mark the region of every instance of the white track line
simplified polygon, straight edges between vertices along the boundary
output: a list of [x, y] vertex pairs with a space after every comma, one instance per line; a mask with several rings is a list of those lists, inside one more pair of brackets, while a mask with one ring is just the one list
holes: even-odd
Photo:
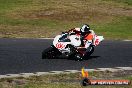
[[47, 39], [51, 40], [55, 38], [36, 38], [39, 39], [46, 39], [49, 40]]
[[[65, 70], [63, 71], [56, 71], [42, 72], [28, 73], [22, 73], [16, 74], [12, 74], [0, 75], [0, 79], [3, 78], [8, 78], [19, 77], [23, 77], [36, 76], [45, 75], [50, 74], [54, 74], [67, 73], [77, 73], [82, 71], [80, 70], [81, 71], [77, 70]], [[112, 68], [103, 68], [89, 69], [84, 69], [90, 72], [97, 71], [109, 71], [113, 72], [120, 71], [128, 70], [132, 70], [132, 67], [116, 67]]]
[[132, 40], [124, 40], [122, 41], [128, 41], [126, 42], [132, 41]]

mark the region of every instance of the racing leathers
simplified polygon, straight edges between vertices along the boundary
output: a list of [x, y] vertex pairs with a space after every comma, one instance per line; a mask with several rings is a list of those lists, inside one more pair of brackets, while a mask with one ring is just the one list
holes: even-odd
[[86, 40], [85, 44], [85, 48], [87, 48], [93, 43], [94, 35], [95, 34], [93, 30], [89, 30], [90, 32], [88, 35], [87, 33], [85, 37], [84, 35], [84, 40]]
[[84, 35], [81, 34], [81, 29], [79, 28], [75, 28], [70, 30], [67, 32], [75, 33], [75, 34], [80, 36], [81, 43], [81, 47], [85, 47], [86, 49], [91, 45], [93, 41], [94, 35], [95, 34], [93, 30], [89, 30], [89, 33], [87, 33]]

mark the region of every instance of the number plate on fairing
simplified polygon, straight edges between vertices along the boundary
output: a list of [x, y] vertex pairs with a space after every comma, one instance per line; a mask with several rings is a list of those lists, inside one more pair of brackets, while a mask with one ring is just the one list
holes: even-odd
[[94, 44], [95, 46], [99, 45], [100, 41], [99, 37], [96, 35], [94, 37]]
[[64, 43], [60, 42], [56, 43], [56, 46], [54, 46], [58, 49], [65, 49], [66, 45]]

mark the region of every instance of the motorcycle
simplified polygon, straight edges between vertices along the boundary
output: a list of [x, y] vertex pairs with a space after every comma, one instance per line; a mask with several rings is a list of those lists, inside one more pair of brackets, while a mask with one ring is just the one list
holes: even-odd
[[[97, 36], [94, 32], [94, 37], [92, 41], [92, 43], [87, 49], [83, 46], [81, 46], [81, 36], [77, 35], [73, 33], [64, 32], [61, 34], [56, 36], [53, 41], [53, 45], [52, 45], [46, 49], [42, 52], [42, 59], [50, 59], [61, 58], [59, 57], [64, 56], [68, 58], [68, 59], [72, 58], [70, 59], [74, 59], [78, 61], [81, 61], [90, 56], [94, 51], [94, 47], [98, 45], [100, 45], [98, 44], [104, 40], [103, 36]], [[86, 40], [83, 40], [85, 46], [85, 44]]]

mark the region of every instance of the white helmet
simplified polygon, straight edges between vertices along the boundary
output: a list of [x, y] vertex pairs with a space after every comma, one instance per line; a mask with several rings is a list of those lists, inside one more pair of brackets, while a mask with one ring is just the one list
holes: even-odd
[[81, 30], [79, 31], [84, 32], [89, 32], [90, 28], [89, 25], [85, 24], [81, 27]]
[[91, 32], [89, 31], [90, 29], [89, 25], [85, 24], [81, 27], [81, 29], [80, 30], [82, 35], [84, 35]]

